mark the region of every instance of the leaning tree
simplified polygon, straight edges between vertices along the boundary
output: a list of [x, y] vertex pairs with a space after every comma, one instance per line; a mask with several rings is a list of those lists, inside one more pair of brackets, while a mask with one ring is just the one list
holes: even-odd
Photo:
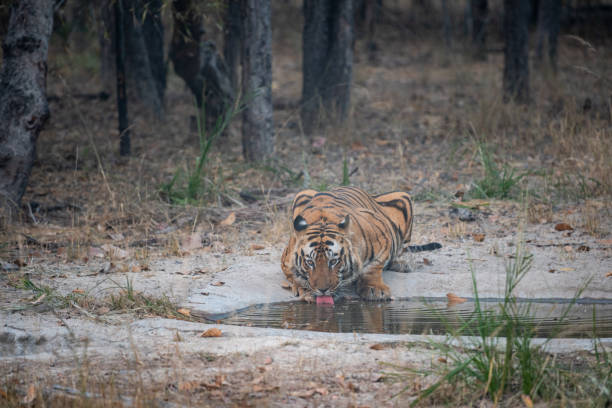
[[3, 43], [3, 58], [0, 70], [0, 143], [0, 209], [2, 218], [10, 220], [19, 206], [27, 184], [35, 156], [35, 148], [38, 135], [49, 116], [49, 110], [46, 95], [46, 82], [48, 45], [53, 25], [54, 0], [20, 0], [13, 3], [7, 33]]

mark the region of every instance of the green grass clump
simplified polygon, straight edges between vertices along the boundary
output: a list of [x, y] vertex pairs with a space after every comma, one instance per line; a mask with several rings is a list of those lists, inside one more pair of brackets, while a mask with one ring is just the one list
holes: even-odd
[[[410, 406], [426, 402], [457, 405], [470, 404], [482, 399], [488, 399], [496, 405], [502, 403], [521, 404], [521, 398], [528, 398], [535, 402], [542, 401], [550, 402], [571, 401], [579, 404], [587, 402], [589, 406], [603, 406], [610, 401], [610, 386], [612, 382], [612, 364], [608, 354], [599, 343], [594, 343], [596, 357], [593, 365], [579, 368], [565, 362], [558, 362], [556, 356], [546, 352], [545, 347], [549, 339], [535, 346], [533, 340], [536, 335], [536, 327], [533, 322], [531, 304], [518, 302], [514, 293], [517, 286], [532, 267], [532, 256], [525, 251], [523, 242], [519, 240], [513, 259], [506, 264], [506, 276], [504, 298], [497, 309], [485, 309], [480, 300], [475, 276], [472, 270], [472, 279], [475, 302], [475, 309], [470, 318], [464, 321], [459, 330], [449, 329], [450, 336], [443, 342], [431, 342], [432, 347], [442, 354], [444, 363], [420, 370], [409, 369], [411, 382], [414, 375], [438, 378], [435, 382], [420, 393]], [[588, 281], [578, 290], [573, 299], [562, 312], [559, 322], [563, 322], [575, 302], [586, 287]], [[405, 374], [395, 374], [399, 378], [405, 380]], [[413, 385], [408, 385], [400, 393], [407, 391]], [[441, 392], [442, 387], [448, 392]]]
[[477, 151], [483, 170], [483, 178], [473, 183], [473, 187], [469, 194], [474, 198], [485, 199], [493, 198], [504, 199], [513, 198], [517, 196], [517, 191], [520, 192], [519, 183], [530, 173], [526, 172], [517, 173], [516, 170], [505, 164], [500, 167], [493, 158], [493, 156], [485, 142], [477, 142]]
[[[197, 127], [198, 131], [200, 152], [192, 168], [188, 167], [185, 170], [177, 169], [171, 181], [162, 185], [160, 189], [161, 194], [170, 202], [174, 204], [198, 204], [205, 198], [209, 190], [205, 184], [206, 163], [208, 162], [211, 148], [216, 140], [227, 128], [234, 117], [244, 109], [244, 105], [237, 104], [228, 106], [222, 115], [218, 117], [211, 131], [206, 130], [205, 122], [206, 115], [203, 104], [197, 119]], [[212, 185], [213, 190], [219, 187]]]

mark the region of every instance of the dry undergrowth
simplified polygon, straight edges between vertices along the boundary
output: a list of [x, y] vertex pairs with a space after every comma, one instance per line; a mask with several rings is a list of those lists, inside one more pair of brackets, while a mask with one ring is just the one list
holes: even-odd
[[[483, 170], [478, 159], [477, 142], [487, 142], [496, 161], [530, 173], [526, 181], [529, 222], [540, 224], [565, 221], [593, 236], [609, 239], [612, 186], [612, 111], [609, 67], [612, 57], [607, 43], [588, 45], [562, 36], [559, 47], [559, 71], [555, 78], [547, 71], [532, 70], [532, 104], [525, 106], [501, 103], [502, 54], [490, 54], [487, 62], [475, 62], [465, 56], [460, 44], [450, 51], [437, 42], [423, 37], [407, 46], [398, 22], [391, 19], [377, 31], [380, 47], [373, 60], [366, 58], [365, 43], [357, 41], [351, 116], [345, 125], [323, 129], [309, 139], [302, 135], [298, 106], [301, 92], [300, 29], [282, 23], [274, 34], [274, 89], [277, 160], [265, 166], [245, 164], [241, 156], [239, 123], [235, 123], [214, 148], [205, 172], [206, 197], [202, 202], [185, 205], [170, 204], [160, 192], [161, 185], [170, 181], [178, 168], [186, 168], [198, 154], [197, 136], [189, 124], [196, 112], [190, 95], [176, 75], [169, 75], [165, 122], [156, 121], [142, 106], [131, 105], [133, 157], [119, 160], [114, 100], [81, 100], [70, 95], [99, 92], [104, 86], [90, 67], [81, 65], [76, 52], [66, 56], [59, 43], [52, 44], [48, 84], [52, 117], [38, 140], [38, 156], [24, 200], [24, 207], [19, 222], [0, 232], [0, 258], [18, 266], [40, 265], [44, 274], [46, 264], [85, 265], [94, 258], [143, 270], [156, 257], [183, 257], [195, 250], [249, 255], [259, 247], [282, 249], [288, 231], [287, 206], [293, 194], [302, 187], [327, 188], [342, 182], [344, 159], [347, 163], [352, 183], [376, 193], [396, 189], [409, 190], [415, 198], [417, 212], [428, 205], [445, 214], [456, 192], [468, 193], [473, 183], [482, 177]], [[75, 380], [68, 390], [44, 395], [49, 386], [35, 383], [32, 397], [22, 376], [0, 387], [8, 406], [17, 406], [27, 397], [34, 406], [119, 406], [125, 402], [119, 395], [132, 397], [131, 406], [148, 406], [149, 395], [163, 396], [177, 391], [164, 385], [154, 393], [136, 381], [127, 393], [117, 391], [113, 381], [93, 376], [82, 382]], [[97, 315], [102, 307], [121, 312], [137, 309], [141, 314], [181, 317], [172, 303], [159, 299], [142, 299], [125, 289], [113, 300], [89, 300], [76, 294], [72, 301], [87, 312]], [[426, 219], [415, 224], [414, 242], [459, 241], [479, 231], [465, 222]], [[518, 205], [499, 202], [500, 224], [509, 225], [516, 216]], [[102, 402], [76, 396], [73, 391], [112, 396]]]

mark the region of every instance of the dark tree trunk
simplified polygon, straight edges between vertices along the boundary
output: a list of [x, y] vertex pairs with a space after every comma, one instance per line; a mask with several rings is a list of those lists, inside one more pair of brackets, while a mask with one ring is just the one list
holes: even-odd
[[120, 147], [119, 151], [121, 156], [129, 156], [131, 153], [131, 144], [128, 117], [128, 110], [126, 90], [125, 61], [125, 39], [123, 27], [124, 27], [123, 21], [124, 17], [123, 13], [124, 9], [122, 3], [123, 0], [116, 0], [113, 6], [116, 24], [115, 26], [116, 30], [115, 36], [116, 42], [116, 74], [118, 121], [118, 127], [120, 139]]
[[353, 0], [353, 6], [355, 14], [359, 27], [358, 31], [365, 32], [368, 55], [371, 62], [376, 60], [376, 52], [378, 49], [375, 39], [376, 24], [379, 19], [383, 4], [382, 0]]
[[37, 136], [49, 116], [49, 111], [46, 96], [46, 83], [48, 42], [53, 28], [53, 0], [21, 0], [13, 3], [7, 33], [3, 43], [3, 59], [0, 73], [0, 148], [0, 217], [10, 221], [14, 211], [18, 208], [26, 187], [35, 156], [35, 148]]
[[202, 17], [198, 11], [193, 0], [173, 0], [172, 5], [173, 16], [175, 21], [170, 52], [170, 58], [178, 75], [183, 79], [195, 97], [198, 108], [203, 106], [206, 114], [206, 128], [210, 130], [233, 102], [234, 96], [234, 89], [232, 85], [229, 71], [223, 60], [218, 53], [214, 44], [210, 41], [203, 41], [204, 30], [202, 25], [203, 21]]
[[504, 64], [503, 80], [504, 100], [514, 100], [520, 103], [524, 103], [528, 102], [529, 96], [529, 75], [528, 52], [528, 25], [530, 13], [530, 7], [529, 0], [504, 0], [504, 29], [505, 41]]
[[225, 19], [224, 34], [224, 58], [228, 68], [230, 79], [233, 89], [239, 89], [238, 76], [238, 68], [240, 64], [241, 36], [241, 20], [240, 5], [239, 1], [233, 0], [228, 0]]
[[202, 16], [195, 8], [192, 0], [172, 0], [172, 12], [174, 21], [174, 25], [169, 56], [173, 63], [176, 73], [184, 80], [196, 99], [198, 106], [201, 106], [203, 99], [203, 79], [200, 74], [200, 45], [204, 33]]
[[243, 114], [242, 137], [243, 153], [246, 161], [262, 161], [272, 156], [274, 145], [273, 110], [271, 89], [272, 81], [271, 40], [271, 13], [270, 0], [241, 0], [242, 24], [242, 80], [243, 94], [246, 100], [246, 107]]
[[161, 8], [162, 2], [158, 0], [122, 0], [124, 15], [124, 26], [127, 68], [130, 83], [134, 84], [140, 101], [150, 108], [159, 116], [163, 116], [164, 110], [164, 99], [166, 70], [163, 55], [163, 27], [161, 21]]
[[473, 54], [476, 59], [482, 60], [486, 60], [487, 56], [486, 48], [487, 32], [488, 6], [488, 0], [471, 0], [470, 3], [472, 23], [472, 42], [474, 54]]
[[116, 67], [115, 42], [116, 28], [114, 22], [114, 9], [113, 4], [109, 0], [101, 1], [101, 7], [94, 7], [98, 34], [98, 42], [100, 49], [100, 72], [103, 90], [110, 94], [112, 88], [115, 84], [115, 71]]
[[443, 22], [443, 39], [446, 47], [449, 48], [451, 47], [452, 29], [450, 11], [448, 7], [448, 0], [442, 0], [441, 2]]
[[547, 48], [548, 62], [555, 72], [557, 65], [557, 50], [558, 36], [560, 29], [561, 5], [561, 0], [540, 0], [539, 4], [537, 36], [537, 44], [536, 57], [538, 61], [542, 62], [545, 45]]
[[[318, 127], [321, 114], [325, 113], [342, 121], [346, 118], [350, 105], [350, 94], [352, 75], [354, 27], [354, 19], [352, 7], [352, 0], [340, 0], [332, 2], [324, 0], [304, 0], [303, 62], [303, 84], [301, 117], [304, 131], [309, 134]], [[326, 112], [321, 112], [321, 108]]]

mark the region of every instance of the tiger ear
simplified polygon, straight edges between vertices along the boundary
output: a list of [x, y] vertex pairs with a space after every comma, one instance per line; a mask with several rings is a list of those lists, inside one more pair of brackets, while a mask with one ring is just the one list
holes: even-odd
[[294, 228], [296, 231], [300, 231], [308, 227], [308, 225], [305, 219], [300, 215], [298, 215], [294, 220], [293, 224]]
[[344, 217], [344, 218], [338, 225], [338, 227], [342, 229], [346, 229], [348, 227], [350, 218], [348, 214]]

